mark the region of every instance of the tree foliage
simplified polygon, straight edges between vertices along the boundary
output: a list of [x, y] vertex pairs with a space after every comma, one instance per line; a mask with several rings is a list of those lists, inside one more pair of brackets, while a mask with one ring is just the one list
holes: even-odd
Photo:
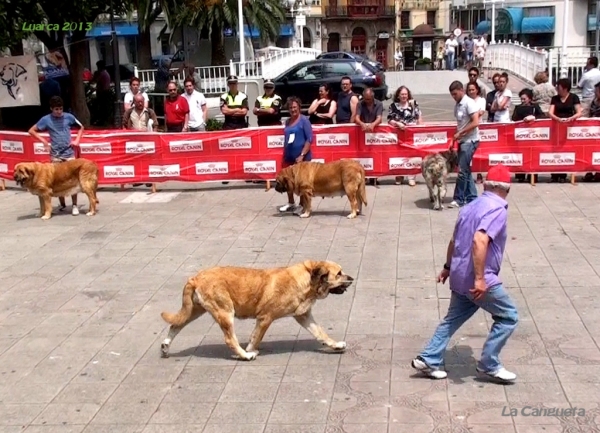
[[23, 24], [27, 22], [41, 22], [43, 16], [42, 12], [38, 6], [38, 2], [34, 0], [4, 0], [0, 2], [0, 50], [12, 47], [28, 37], [31, 32], [23, 31]]
[[[225, 57], [223, 43], [223, 30], [228, 27], [237, 31], [238, 27], [238, 0], [187, 0], [179, 6], [173, 21], [176, 26], [189, 25], [200, 30], [205, 29], [209, 30], [212, 49], [212, 65], [218, 65], [229, 63]], [[245, 24], [260, 30], [260, 36], [263, 42], [274, 41], [279, 37], [281, 26], [286, 20], [285, 9], [280, 0], [243, 0], [243, 12]]]

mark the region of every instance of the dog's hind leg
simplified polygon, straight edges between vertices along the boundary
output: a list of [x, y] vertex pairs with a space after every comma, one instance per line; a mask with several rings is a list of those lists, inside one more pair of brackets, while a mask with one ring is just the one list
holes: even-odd
[[257, 318], [256, 324], [254, 329], [250, 338], [250, 342], [246, 348], [247, 353], [253, 352], [258, 355], [259, 346], [265, 334], [269, 327], [272, 323], [272, 319], [269, 317], [262, 316]]
[[342, 341], [337, 342], [330, 338], [320, 325], [317, 324], [310, 311], [302, 315], [294, 316], [295, 320], [310, 333], [321, 343], [331, 348], [332, 349], [340, 351], [345, 350], [346, 346], [346, 342]]
[[162, 357], [166, 358], [169, 356], [169, 352], [170, 346], [172, 342], [185, 326], [197, 319], [207, 312], [205, 309], [199, 305], [195, 304], [193, 308], [191, 315], [183, 324], [179, 325], [171, 325], [169, 328], [168, 334], [161, 344], [161, 351]]
[[91, 187], [87, 187], [83, 192], [85, 193], [88, 199], [89, 203], [89, 211], [85, 214], [88, 216], [92, 216], [96, 214], [97, 197], [95, 192]]
[[303, 202], [302, 206], [303, 208], [302, 214], [300, 214], [300, 218], [309, 218], [312, 210], [312, 200], [313, 194], [312, 190], [308, 189], [301, 189], [300, 192], [301, 202]]
[[234, 311], [229, 312], [220, 312], [212, 315], [221, 328], [224, 334], [226, 344], [234, 353], [239, 359], [251, 361], [255, 359], [258, 353], [254, 352], [246, 352], [240, 345], [234, 330]]
[[359, 212], [359, 198], [356, 196], [358, 195], [357, 191], [352, 191], [348, 188], [347, 187], [345, 192], [349, 200], [351, 209], [351, 213], [346, 218], [351, 219], [356, 218]]

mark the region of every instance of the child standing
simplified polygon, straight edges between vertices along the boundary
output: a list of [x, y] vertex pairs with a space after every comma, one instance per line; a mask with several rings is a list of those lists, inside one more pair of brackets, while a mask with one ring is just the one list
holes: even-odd
[[[63, 112], [63, 101], [61, 97], [57, 96], [53, 96], [49, 102], [51, 113], [42, 117], [35, 125], [30, 128], [29, 134], [50, 148], [50, 152], [51, 162], [58, 163], [75, 159], [74, 147], [78, 146], [84, 131], [83, 125], [71, 114]], [[72, 203], [72, 215], [79, 215], [79, 210], [77, 206], [77, 194], [71, 195]], [[79, 130], [73, 144], [71, 141], [71, 127], [78, 124]], [[47, 130], [50, 137], [50, 143], [43, 137], [39, 133]], [[59, 197], [61, 207], [60, 210], [66, 209], [65, 197]]]

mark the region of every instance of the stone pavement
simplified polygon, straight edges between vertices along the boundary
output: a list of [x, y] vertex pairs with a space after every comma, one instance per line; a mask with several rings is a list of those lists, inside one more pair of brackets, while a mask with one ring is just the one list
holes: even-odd
[[[130, 199], [131, 190], [104, 189], [99, 193], [100, 213], [94, 217], [59, 214], [45, 222], [35, 217], [38, 199], [15, 188], [1, 193], [0, 226], [0, 432], [176, 433], [359, 433], [600, 432], [600, 320], [598, 316], [600, 279], [599, 185], [515, 184], [510, 194], [510, 236], [502, 276], [520, 311], [520, 326], [501, 354], [505, 365], [520, 376], [512, 387], [476, 380], [474, 366], [492, 320], [479, 312], [454, 337], [446, 359], [449, 379], [435, 382], [416, 376], [408, 364], [430, 336], [448, 306], [448, 287], [435, 284], [435, 273], [441, 269], [457, 211], [430, 212], [425, 186], [396, 186], [388, 183], [377, 189], [369, 185], [366, 215], [347, 221], [347, 199], [316, 199], [313, 217], [307, 220], [276, 212], [285, 197], [256, 185], [212, 186], [163, 192], [142, 204]], [[159, 358], [159, 345], [167, 330], [159, 312], [179, 309], [184, 281], [200, 269], [214, 265], [283, 266], [309, 258], [336, 260], [358, 281], [345, 295], [329, 297], [315, 306], [315, 317], [334, 338], [348, 341], [347, 353], [329, 354], [290, 318], [278, 321], [270, 328], [257, 361], [243, 362], [232, 359], [219, 329], [207, 315], [188, 326], [173, 343], [169, 360]], [[520, 411], [526, 406], [566, 409], [572, 406], [585, 409], [585, 416], [527, 416]], [[236, 323], [238, 336], [245, 344], [253, 325], [250, 320]], [[514, 416], [503, 416], [511, 407], [519, 412]]]

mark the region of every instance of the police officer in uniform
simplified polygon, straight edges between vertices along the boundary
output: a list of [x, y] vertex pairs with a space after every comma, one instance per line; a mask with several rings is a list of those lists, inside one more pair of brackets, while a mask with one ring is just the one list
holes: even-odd
[[261, 96], [257, 97], [253, 111], [258, 120], [258, 126], [281, 126], [281, 112], [282, 100], [280, 96], [275, 93], [275, 85], [273, 81], [269, 79], [264, 81], [264, 89], [265, 93]]
[[223, 128], [223, 130], [230, 130], [247, 128], [248, 126], [247, 116], [249, 107], [247, 95], [238, 90], [238, 80], [237, 76], [230, 76], [226, 79], [230, 91], [221, 95], [220, 108], [221, 112], [225, 117]]

